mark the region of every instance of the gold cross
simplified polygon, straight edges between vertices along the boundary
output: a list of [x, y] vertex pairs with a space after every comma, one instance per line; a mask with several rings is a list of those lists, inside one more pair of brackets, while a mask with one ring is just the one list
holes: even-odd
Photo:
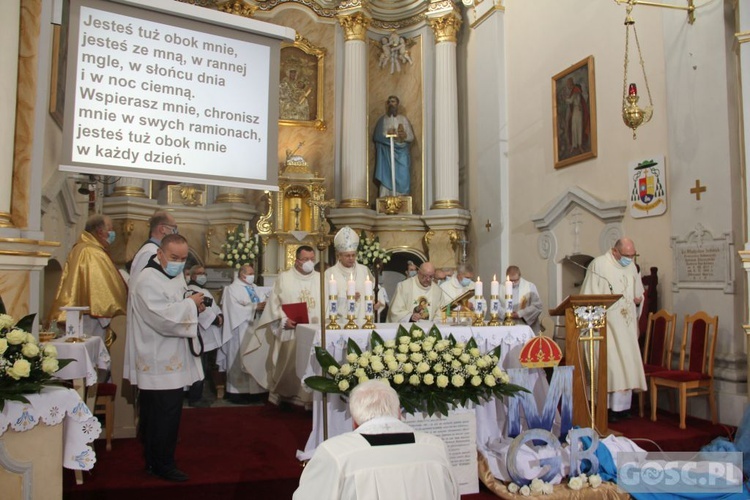
[[489, 219], [488, 219], [485, 225], [487, 232], [490, 232], [490, 230], [492, 226], [492, 224]]
[[695, 195], [696, 196], [696, 200], [701, 200], [701, 193], [706, 192], [707, 188], [704, 186], [700, 186], [700, 182], [697, 178], [695, 181], [695, 187], [690, 189], [690, 193]]

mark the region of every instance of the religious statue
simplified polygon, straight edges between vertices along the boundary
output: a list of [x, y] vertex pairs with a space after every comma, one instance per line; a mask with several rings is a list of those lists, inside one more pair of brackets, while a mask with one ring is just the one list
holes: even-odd
[[386, 113], [378, 119], [373, 136], [376, 151], [375, 180], [380, 186], [379, 197], [391, 196], [408, 195], [410, 191], [411, 162], [410, 147], [414, 139], [413, 129], [408, 119], [397, 111], [401, 100], [393, 94], [386, 100]]
[[384, 69], [390, 62], [390, 74], [401, 71], [401, 65], [408, 63], [413, 65], [413, 61], [409, 52], [409, 48], [414, 42], [407, 41], [404, 37], [400, 36], [394, 31], [388, 36], [381, 37], [381, 43], [379, 47], [381, 51], [378, 66]]

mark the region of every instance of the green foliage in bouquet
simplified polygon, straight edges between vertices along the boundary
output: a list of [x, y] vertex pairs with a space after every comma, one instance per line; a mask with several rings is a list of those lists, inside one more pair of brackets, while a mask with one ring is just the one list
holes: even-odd
[[254, 263], [259, 253], [259, 247], [252, 234], [245, 234], [243, 225], [238, 225], [234, 231], [228, 234], [226, 242], [221, 245], [221, 252], [218, 257], [229, 266], [236, 269], [240, 269], [242, 265]]
[[382, 249], [379, 242], [379, 237], [372, 238], [368, 238], [365, 232], [361, 231], [360, 238], [357, 250], [357, 261], [371, 269], [373, 269], [375, 263], [379, 261], [381, 264], [385, 264], [390, 261], [391, 257], [390, 253]]
[[323, 376], [308, 377], [304, 381], [311, 389], [326, 393], [348, 394], [356, 385], [370, 379], [385, 379], [398, 393], [405, 412], [412, 414], [419, 411], [447, 415], [450, 406], [466, 405], [470, 401], [479, 404], [494, 397], [512, 396], [521, 391], [528, 392], [524, 387], [509, 383], [508, 374], [498, 366], [500, 346], [482, 355], [473, 337], [466, 343], [457, 342], [452, 335], [444, 339], [436, 325], [427, 333], [414, 324], [409, 332], [400, 324], [395, 340], [384, 341], [374, 330], [371, 336], [369, 350], [363, 352], [352, 339], [348, 339], [346, 362], [340, 365], [328, 351], [320, 347], [316, 347], [316, 357], [323, 370]]
[[67, 360], [57, 359], [57, 350], [52, 344], [40, 345], [35, 337], [30, 332], [34, 320], [35, 314], [28, 315], [17, 322], [7, 314], [4, 304], [0, 298], [0, 412], [4, 409], [5, 401], [9, 400], [29, 403], [24, 394], [39, 393], [44, 386], [53, 385], [64, 385], [63, 381], [52, 378], [53, 374], [73, 360]]

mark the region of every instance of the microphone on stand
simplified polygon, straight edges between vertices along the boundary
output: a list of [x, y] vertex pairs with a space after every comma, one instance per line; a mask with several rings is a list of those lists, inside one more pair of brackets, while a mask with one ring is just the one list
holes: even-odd
[[607, 284], [609, 288], [610, 294], [614, 294], [613, 287], [611, 283], [607, 278], [593, 270], [592, 270], [570, 258], [567, 254], [564, 258], [565, 260], [582, 269], [583, 269], [587, 272], [589, 272], [598, 277], [604, 280]]

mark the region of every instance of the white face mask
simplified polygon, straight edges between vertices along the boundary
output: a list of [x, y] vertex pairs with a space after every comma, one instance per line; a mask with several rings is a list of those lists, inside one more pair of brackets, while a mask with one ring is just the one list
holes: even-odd
[[302, 270], [304, 274], [310, 274], [314, 269], [314, 262], [310, 261], [305, 261], [302, 265]]
[[196, 283], [201, 286], [205, 285], [207, 281], [207, 276], [205, 275], [197, 275], [195, 279]]
[[250, 275], [245, 275], [244, 277], [244, 281], [248, 284], [253, 284], [254, 282], [254, 274]]

